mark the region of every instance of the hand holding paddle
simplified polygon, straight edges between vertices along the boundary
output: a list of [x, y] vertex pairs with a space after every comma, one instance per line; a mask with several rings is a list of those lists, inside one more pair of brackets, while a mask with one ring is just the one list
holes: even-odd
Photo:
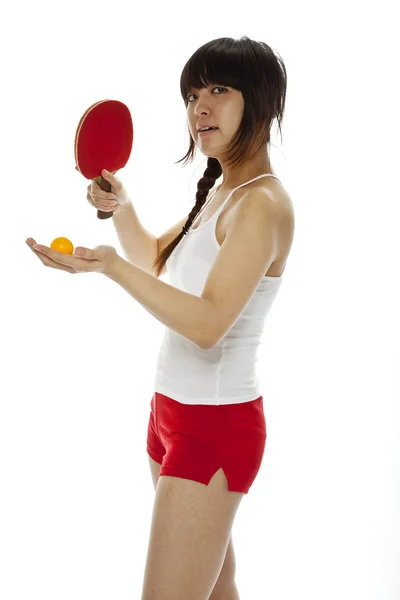
[[[99, 196], [102, 202], [111, 199], [109, 195], [113, 182], [106, 179], [102, 176], [103, 168], [114, 174], [126, 165], [131, 152], [133, 140], [133, 127], [131, 115], [127, 106], [118, 101], [108, 100], [103, 100], [89, 107], [80, 120], [75, 137], [75, 152], [76, 168], [88, 179], [94, 180], [100, 189], [108, 195]], [[113, 216], [113, 210], [104, 211], [99, 209], [97, 213], [98, 218], [105, 219]]]
[[104, 191], [95, 180], [87, 187], [87, 199], [89, 203], [99, 211], [107, 213], [118, 214], [129, 201], [129, 197], [126, 189], [120, 180], [114, 175], [103, 170], [102, 172], [102, 176], [110, 185], [111, 189], [110, 193]]

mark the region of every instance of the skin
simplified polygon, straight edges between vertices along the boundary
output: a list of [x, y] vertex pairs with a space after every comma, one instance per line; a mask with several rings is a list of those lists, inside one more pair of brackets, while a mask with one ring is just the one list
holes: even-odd
[[[188, 93], [187, 122], [193, 139], [203, 154], [208, 157], [217, 158], [221, 164], [223, 180], [220, 189], [225, 190], [230, 190], [244, 182], [264, 173], [274, 173], [271, 166], [268, 150], [260, 151], [256, 157], [233, 169], [222, 159], [222, 154], [239, 127], [244, 112], [244, 100], [241, 92], [230, 87], [222, 86], [214, 83], [203, 89], [191, 88]], [[219, 130], [208, 136], [200, 137], [195, 125], [199, 123], [209, 123], [214, 126]]]
[[76, 247], [73, 255], [64, 254], [45, 246], [37, 244], [34, 238], [27, 238], [26, 243], [46, 267], [47, 266], [74, 274], [85, 272], [96, 272], [105, 274], [109, 273], [118, 255], [114, 247], [106, 245], [98, 246], [92, 250], [84, 247]]

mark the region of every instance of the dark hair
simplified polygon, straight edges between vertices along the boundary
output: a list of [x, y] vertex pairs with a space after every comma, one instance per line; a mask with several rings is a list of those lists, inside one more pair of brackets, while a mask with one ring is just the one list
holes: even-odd
[[[227, 37], [213, 40], [203, 45], [193, 54], [184, 67], [180, 79], [180, 89], [186, 108], [188, 104], [188, 91], [192, 88], [201, 89], [212, 83], [229, 86], [242, 92], [244, 101], [244, 111], [240, 125], [224, 156], [228, 164], [235, 167], [241, 165], [248, 159], [253, 157], [263, 148], [270, 143], [270, 133], [273, 121], [277, 118], [282, 141], [281, 123], [285, 108], [287, 79], [285, 66], [281, 57], [263, 42], [256, 42], [243, 35], [239, 40]], [[205, 202], [208, 193], [222, 173], [221, 165], [217, 158], [208, 157], [207, 166], [197, 185], [196, 200], [184, 227], [189, 228]], [[183, 229], [161, 252], [152, 265], [156, 270], [156, 276], [159, 276], [169, 256], [185, 234]], [[189, 131], [190, 140], [188, 153], [175, 164], [185, 161], [184, 167], [195, 158], [196, 145]]]

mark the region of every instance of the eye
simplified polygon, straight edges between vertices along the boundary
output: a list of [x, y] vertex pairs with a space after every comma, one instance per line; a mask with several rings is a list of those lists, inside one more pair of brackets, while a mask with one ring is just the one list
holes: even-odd
[[[217, 86], [213, 88], [213, 92], [216, 89], [227, 91], [227, 88], [221, 86]], [[196, 95], [194, 94], [189, 94], [188, 98], [187, 96], [188, 103], [191, 103], [190, 98], [190, 96]], [[216, 95], [220, 95], [222, 94], [218, 94]]]

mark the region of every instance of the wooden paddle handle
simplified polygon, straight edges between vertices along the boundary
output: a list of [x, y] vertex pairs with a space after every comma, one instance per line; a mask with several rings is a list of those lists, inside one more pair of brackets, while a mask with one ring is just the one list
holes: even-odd
[[[111, 184], [107, 181], [101, 176], [98, 177], [94, 179], [98, 184], [99, 186], [102, 190], [110, 193], [111, 191]], [[113, 212], [112, 211], [108, 212], [103, 212], [105, 211], [98, 210], [97, 213], [97, 217], [100, 219], [107, 219], [113, 216]]]

